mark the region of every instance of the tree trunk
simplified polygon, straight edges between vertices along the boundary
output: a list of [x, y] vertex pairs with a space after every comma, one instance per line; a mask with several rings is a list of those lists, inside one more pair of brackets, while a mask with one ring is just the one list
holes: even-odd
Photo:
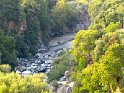
[[113, 90], [112, 85], [109, 85], [109, 89], [108, 92], [110, 93], [114, 93]]
[[119, 93], [123, 93], [122, 90], [122, 78], [121, 77], [117, 77], [116, 79], [117, 83], [117, 87], [116, 91]]

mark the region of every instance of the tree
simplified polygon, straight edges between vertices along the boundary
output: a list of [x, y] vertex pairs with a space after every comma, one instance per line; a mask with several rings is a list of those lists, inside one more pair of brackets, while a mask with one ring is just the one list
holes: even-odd
[[[105, 54], [105, 52], [109, 46], [116, 43], [120, 43], [122, 38], [124, 37], [120, 37], [118, 33], [119, 32], [115, 32], [111, 33], [112, 32], [108, 33], [102, 36], [102, 38], [98, 38], [100, 39], [96, 40], [95, 45], [96, 43], [96, 47], [94, 49], [94, 53], [93, 57], [94, 61], [100, 61], [98, 60], [102, 57], [101, 56]], [[122, 32], [122, 34], [123, 34], [123, 33]]]
[[57, 56], [59, 57], [55, 60], [54, 61], [53, 67], [49, 73], [48, 74], [48, 81], [50, 82], [54, 81], [53, 82], [56, 80], [60, 80], [59, 79], [64, 76], [65, 71], [70, 70], [70, 69], [73, 65], [72, 61], [73, 59], [70, 54], [66, 53], [61, 54], [63, 55]]
[[26, 43], [29, 47], [29, 49], [30, 53], [34, 55], [37, 51], [38, 39], [38, 33], [40, 29], [39, 28], [39, 22], [37, 18], [35, 16], [34, 19], [30, 20], [28, 23], [28, 27], [24, 34], [25, 34], [24, 38]]
[[2, 34], [0, 36], [0, 43], [1, 41], [0, 45], [1, 57], [1, 64], [9, 64], [12, 68], [13, 69], [17, 64], [16, 54], [15, 45], [15, 41], [13, 37]]
[[8, 73], [11, 72], [11, 67], [7, 64], [3, 64], [5, 65], [0, 65], [0, 71], [4, 73]]
[[[10, 0], [1, 0], [0, 4], [1, 8], [0, 13], [0, 26], [3, 30], [4, 32], [8, 33], [10, 30], [8, 26], [8, 24], [10, 21], [14, 21], [16, 25], [17, 24], [19, 23], [19, 21], [20, 11], [19, 13], [20, 7], [19, 9], [20, 0], [12, 0], [14, 1]], [[15, 28], [14, 30], [16, 30]]]
[[48, 87], [45, 81], [44, 82], [45, 75], [43, 74], [37, 74], [30, 76], [25, 76], [23, 79], [19, 74], [13, 73], [1, 73], [0, 71], [0, 85], [1, 83], [0, 89], [0, 93], [48, 93], [50, 92]]
[[0, 51], [0, 62], [1, 64], [1, 59], [2, 53]]
[[[76, 24], [80, 22], [79, 20], [81, 19], [80, 16], [81, 16], [80, 9], [81, 5], [80, 5], [75, 1], [71, 2], [71, 1], [62, 0], [58, 0], [58, 1], [51, 11], [51, 16], [55, 24], [53, 28], [52, 27], [53, 31], [56, 31], [56, 34], [61, 34], [72, 31], [75, 26], [76, 28]], [[75, 7], [76, 6], [78, 7]], [[71, 31], [68, 31], [69, 30]]]
[[18, 51], [17, 56], [19, 58], [23, 58], [31, 56], [30, 55], [29, 52], [30, 54], [29, 49], [30, 49], [26, 42], [23, 40], [25, 40], [24, 37], [20, 36], [16, 37], [16, 50]]
[[107, 27], [111, 22], [116, 23], [116, 22], [120, 22], [121, 26], [120, 24], [120, 27], [123, 27], [123, 18], [124, 16], [123, 11], [124, 11], [122, 7], [123, 7], [123, 3], [124, 3], [122, 0], [118, 1], [115, 0], [111, 2], [110, 0], [103, 0], [105, 1], [101, 0], [97, 1], [99, 0], [92, 0], [90, 4], [89, 5], [89, 13], [91, 17], [92, 22], [92, 26], [91, 24], [90, 28], [96, 24], [99, 24], [102, 28], [103, 29]]
[[120, 23], [118, 21], [117, 23], [113, 24], [115, 23], [110, 23], [105, 29], [105, 31], [110, 32], [112, 32], [120, 28]]
[[[109, 47], [105, 53], [104, 57], [103, 55], [100, 61], [100, 69], [101, 67], [100, 72], [102, 74], [101, 79], [100, 78], [101, 82], [105, 85], [109, 85], [107, 86], [110, 87], [111, 91], [115, 92], [113, 91], [116, 91], [114, 90], [118, 88], [119, 90], [117, 91], [122, 93], [122, 84], [121, 84], [123, 76], [122, 68], [124, 67], [123, 60], [124, 48], [123, 48], [124, 46], [120, 44], [114, 44], [110, 46]], [[106, 81], [106, 82], [104, 81], [105, 79]]]
[[76, 62], [78, 62], [78, 63], [80, 67], [76, 67], [79, 69], [82, 69], [84, 67], [88, 64], [91, 64], [92, 62], [92, 54], [93, 50], [95, 47], [95, 40], [99, 38], [99, 36], [100, 38], [102, 34], [95, 30], [91, 31], [93, 30], [82, 30], [78, 32], [75, 37], [73, 42], [73, 46], [72, 55], [73, 55]]
[[[78, 33], [75, 38], [74, 41], [72, 53], [77, 63], [77, 67], [76, 65], [74, 72], [72, 74], [72, 78], [74, 78], [76, 85], [75, 83], [74, 91], [76, 91], [79, 93], [109, 93], [107, 92], [112, 93], [119, 91], [117, 92], [123, 93], [122, 88], [123, 70], [124, 65], [123, 62], [123, 57], [124, 51], [123, 40], [124, 34], [122, 31], [116, 30], [111, 30], [114, 32], [109, 32], [105, 34], [102, 35], [102, 37], [97, 33], [96, 35], [94, 30], [91, 35], [90, 31], [85, 32], [83, 31]], [[91, 60], [88, 62], [92, 62], [93, 63], [87, 64], [88, 60], [89, 59]], [[89, 56], [87, 56], [88, 53], [92, 54]], [[110, 29], [112, 28], [107, 28]], [[114, 29], [113, 27], [112, 29]], [[97, 30], [96, 32], [98, 32]], [[90, 47], [87, 47], [88, 46]]]

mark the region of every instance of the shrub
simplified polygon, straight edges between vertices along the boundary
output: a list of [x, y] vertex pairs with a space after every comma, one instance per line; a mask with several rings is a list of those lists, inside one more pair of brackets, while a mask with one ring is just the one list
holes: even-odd
[[3, 64], [5, 65], [0, 65], [0, 71], [6, 73], [11, 72], [11, 66], [7, 64]]

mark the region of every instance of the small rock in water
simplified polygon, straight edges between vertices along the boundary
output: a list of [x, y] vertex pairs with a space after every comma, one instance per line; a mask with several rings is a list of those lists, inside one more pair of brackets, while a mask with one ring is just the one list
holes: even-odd
[[33, 73], [32, 72], [27, 70], [27, 71], [22, 72], [21, 75], [23, 76], [28, 75], [32, 75]]
[[46, 60], [45, 63], [48, 64], [52, 64], [53, 62], [53, 60]]
[[48, 59], [50, 57], [47, 55], [45, 55], [45, 59]]
[[32, 63], [31, 66], [33, 68], [37, 68], [37, 65], [39, 64]]
[[17, 69], [16, 73], [20, 74], [22, 73], [18, 70]]

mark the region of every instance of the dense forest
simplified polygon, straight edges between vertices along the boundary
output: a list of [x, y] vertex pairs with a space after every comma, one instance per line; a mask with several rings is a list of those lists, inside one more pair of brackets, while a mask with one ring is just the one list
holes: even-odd
[[123, 61], [124, 57], [124, 41], [123, 43], [124, 35], [123, 23], [124, 19], [124, 1], [122, 0], [92, 0], [88, 2], [87, 1], [88, 8], [88, 12], [92, 21], [92, 23], [88, 30], [82, 30], [76, 34], [74, 41], [72, 53], [76, 62], [77, 62], [77, 67], [76, 65], [75, 70], [72, 75], [76, 82], [74, 90], [75, 92], [73, 93], [123, 93], [124, 85], [123, 80], [124, 82], [123, 75], [124, 77], [123, 69], [124, 65]]
[[[0, 43], [1, 63], [4, 64], [9, 64], [13, 67], [17, 65], [17, 62], [16, 57], [20, 58], [24, 58], [29, 57], [35, 54], [36, 54], [39, 45], [40, 46], [42, 44], [47, 45], [48, 41], [52, 38], [56, 36], [62, 35], [67, 33], [71, 33], [75, 32], [74, 30], [77, 24], [81, 22], [82, 18], [81, 20], [82, 11], [83, 7], [79, 4], [75, 2], [72, 2], [68, 0], [67, 1], [61, 0], [56, 1], [56, 0], [51, 1], [49, 0], [12, 0], [2, 0], [0, 3], [0, 39], [1, 43]], [[86, 22], [88, 18], [83, 22], [87, 23]], [[85, 28], [86, 30], [88, 26], [85, 26]], [[76, 9], [75, 6], [78, 6]]]
[[[38, 47], [42, 44], [46, 46], [51, 38], [58, 36], [72, 33], [76, 33], [73, 43], [72, 48], [68, 50], [67, 54], [63, 53], [56, 59], [53, 67], [48, 75], [48, 83], [52, 82], [52, 83], [62, 77], [63, 73], [67, 70], [71, 70], [70, 81], [74, 81], [74, 86], [71, 93], [124, 93], [124, 32], [124, 0], [1, 0], [0, 5], [0, 65], [0, 93], [53, 93], [44, 80], [47, 77], [43, 74], [39, 74], [28, 76], [23, 78], [19, 75], [12, 72], [18, 64], [17, 58], [26, 58], [34, 55], [38, 52]], [[80, 28], [77, 26], [79, 25], [83, 26]], [[78, 33], [77, 30], [81, 30]]]

